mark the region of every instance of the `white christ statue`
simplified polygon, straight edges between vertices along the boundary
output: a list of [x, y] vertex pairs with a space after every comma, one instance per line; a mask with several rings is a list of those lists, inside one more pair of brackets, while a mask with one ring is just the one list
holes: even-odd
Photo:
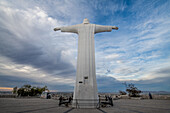
[[118, 27], [114, 26], [107, 26], [92, 24], [90, 24], [88, 19], [84, 19], [83, 23], [81, 24], [74, 25], [65, 27], [60, 27], [54, 28], [54, 31], [61, 30], [61, 32], [69, 32], [78, 34], [79, 38], [78, 39], [78, 51], [77, 64], [76, 81], [74, 89], [73, 103], [73, 107], [86, 108], [95, 108], [98, 102], [98, 95], [96, 79], [95, 57], [94, 35], [94, 34], [102, 32], [111, 32], [112, 30], [113, 29], [118, 30]]

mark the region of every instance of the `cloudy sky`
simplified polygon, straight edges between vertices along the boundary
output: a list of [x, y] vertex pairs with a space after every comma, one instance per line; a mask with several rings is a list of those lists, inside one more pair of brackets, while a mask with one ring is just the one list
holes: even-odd
[[118, 26], [120, 30], [110, 32], [100, 33], [95, 35], [96, 67], [97, 84], [99, 92], [114, 92], [126, 89], [122, 82], [133, 83], [140, 89], [144, 91], [170, 91], [170, 11], [170, 0], [0, 0], [0, 85], [0, 89], [4, 89], [3, 87], [11, 88], [16, 86], [20, 87], [25, 84], [30, 84], [36, 86], [42, 86], [47, 85], [50, 90], [63, 91], [73, 91], [74, 87], [76, 68], [77, 55], [78, 37], [76, 34], [66, 33], [61, 33], [60, 31], [54, 32], [52, 28], [57, 27], [66, 26], [83, 23], [82, 22], [84, 18], [88, 18], [92, 24], [109, 25]]

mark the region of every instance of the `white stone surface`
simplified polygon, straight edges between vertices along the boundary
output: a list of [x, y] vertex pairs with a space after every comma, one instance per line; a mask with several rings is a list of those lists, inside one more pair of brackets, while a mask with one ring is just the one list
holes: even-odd
[[94, 34], [102, 32], [109, 32], [113, 30], [111, 29], [118, 29], [117, 27], [113, 26], [107, 26], [91, 24], [89, 23], [88, 19], [84, 19], [83, 23], [82, 24], [74, 25], [66, 27], [57, 28], [53, 29], [56, 30], [54, 31], [61, 30], [61, 32], [68, 32], [75, 33], [79, 35], [78, 44], [78, 51], [77, 64], [76, 81], [74, 90], [74, 94], [73, 99], [74, 99], [73, 104], [74, 108], [76, 103], [75, 99], [78, 99], [78, 101], [77, 101], [80, 108], [94, 108], [96, 105], [98, 99], [98, 95], [96, 79], [95, 57], [94, 35]]

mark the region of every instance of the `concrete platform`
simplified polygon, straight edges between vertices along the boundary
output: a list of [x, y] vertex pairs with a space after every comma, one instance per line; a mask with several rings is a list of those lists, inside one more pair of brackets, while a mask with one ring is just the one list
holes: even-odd
[[59, 107], [58, 104], [58, 100], [48, 99], [31, 98], [27, 99], [13, 98], [0, 98], [0, 113], [170, 113], [170, 100], [134, 100], [126, 99], [114, 100], [114, 105], [115, 106], [111, 107], [96, 109], [74, 109], [70, 107], [63, 107], [65, 106]]

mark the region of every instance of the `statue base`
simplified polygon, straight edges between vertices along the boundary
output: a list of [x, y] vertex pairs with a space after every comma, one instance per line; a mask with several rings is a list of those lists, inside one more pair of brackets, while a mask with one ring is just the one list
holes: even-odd
[[75, 108], [97, 108], [99, 105], [99, 100], [98, 99], [94, 100], [95, 99], [91, 100], [93, 99], [74, 99], [73, 102], [72, 107]]

